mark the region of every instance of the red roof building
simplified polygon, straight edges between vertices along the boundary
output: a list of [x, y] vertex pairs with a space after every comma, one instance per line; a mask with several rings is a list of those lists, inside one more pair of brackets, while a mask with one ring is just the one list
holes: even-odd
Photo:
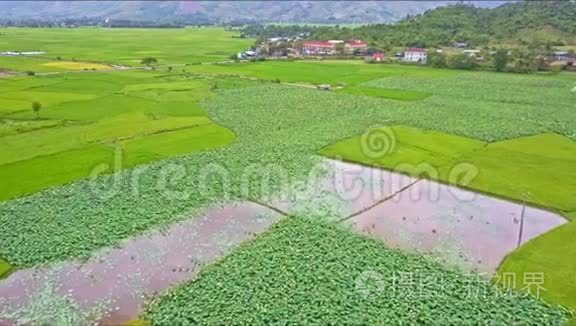
[[384, 60], [385, 56], [384, 53], [379, 52], [372, 54], [372, 59], [375, 61], [379, 61], [377, 62]]

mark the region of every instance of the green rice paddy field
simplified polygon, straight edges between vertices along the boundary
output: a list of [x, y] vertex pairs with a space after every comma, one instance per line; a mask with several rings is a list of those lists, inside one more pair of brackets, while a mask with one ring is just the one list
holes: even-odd
[[[214, 162], [226, 168], [231, 179], [228, 195], [232, 198], [257, 199], [264, 194], [254, 188], [247, 194], [242, 191], [242, 175], [247, 165], [280, 165], [294, 182], [305, 178], [320, 154], [452, 183], [473, 190], [553, 210], [572, 220], [576, 215], [576, 99], [574, 74], [542, 74], [522, 75], [433, 69], [425, 67], [365, 64], [359, 61], [325, 61], [321, 62], [265, 62], [189, 65], [182, 69], [147, 71], [97, 71], [0, 78], [0, 258], [0, 278], [10, 265], [15, 269], [86, 257], [99, 248], [114, 246], [124, 239], [180, 221], [191, 212], [222, 200], [223, 186], [217, 179], [199, 187], [195, 173]], [[197, 280], [177, 287], [153, 302], [144, 317], [160, 325], [173, 321], [203, 323], [272, 323], [287, 320], [298, 323], [316, 320], [369, 323], [410, 322], [397, 316], [411, 316], [424, 323], [436, 321], [439, 314], [447, 324], [473, 320], [479, 323], [562, 324], [571, 316], [556, 304], [576, 310], [576, 288], [571, 277], [576, 271], [576, 222], [571, 222], [531, 241], [508, 257], [499, 272], [545, 272], [545, 303], [530, 297], [503, 298], [488, 282], [481, 285], [492, 290], [488, 302], [463, 297], [463, 275], [428, 262], [424, 258], [385, 248], [381, 243], [355, 235], [323, 219], [312, 217], [287, 219], [216, 264], [205, 269]], [[47, 51], [42, 58], [0, 57], [0, 67], [13, 71], [66, 72], [70, 66], [46, 63], [79, 62], [137, 65], [143, 56], [156, 56], [162, 65], [220, 61], [252, 43], [220, 29], [145, 30], [80, 28], [76, 29], [5, 29], [0, 36], [0, 50]], [[360, 303], [351, 299], [348, 281], [369, 267], [386, 273], [400, 268], [405, 271], [424, 270], [444, 275], [452, 288], [439, 300], [416, 301], [417, 317], [409, 299], [380, 300]], [[381, 130], [394, 136], [393, 146], [387, 155], [374, 157], [362, 150], [362, 138], [367, 130]], [[166, 165], [182, 165], [188, 173], [170, 187], [193, 194], [184, 200], [164, 196], [157, 186]], [[450, 168], [465, 161], [480, 172], [472, 181], [451, 180]], [[94, 195], [95, 189], [107, 189], [114, 178], [114, 196], [105, 199]], [[332, 92], [318, 91], [309, 86], [319, 84], [341, 86]], [[423, 163], [439, 173], [427, 174], [413, 167]], [[131, 174], [140, 168], [136, 197]], [[32, 110], [33, 101], [41, 104], [41, 110]], [[244, 304], [253, 299], [258, 308]], [[280, 181], [273, 181], [272, 190], [280, 186]], [[211, 307], [223, 307], [212, 313]]]
[[23, 28], [3, 28], [0, 40], [0, 52], [11, 51], [45, 51], [43, 55], [26, 57], [12, 57], [0, 56], [0, 68], [9, 68], [17, 70], [29, 70], [38, 72], [68, 70], [66, 65], [51, 65], [58, 57], [63, 61], [98, 62], [102, 63], [132, 66], [139, 66], [142, 58], [147, 57], [154, 57], [158, 59], [160, 64], [181, 64], [227, 60], [231, 54], [244, 50], [252, 44], [254, 40], [238, 38], [235, 32], [226, 31], [220, 28], [197, 28], [163, 29], [97, 28], [87, 27], [85, 28], [55, 28], [45, 29]]

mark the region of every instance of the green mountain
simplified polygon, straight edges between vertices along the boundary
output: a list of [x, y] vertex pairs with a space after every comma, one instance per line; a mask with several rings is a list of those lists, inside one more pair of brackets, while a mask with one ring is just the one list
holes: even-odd
[[[440, 6], [454, 3], [454, 1], [0, 1], [0, 19], [53, 19], [93, 17], [101, 18], [143, 20], [150, 21], [189, 21], [230, 22], [235, 21], [309, 23], [379, 23], [396, 21], [408, 15], [413, 15]], [[502, 3], [502, 1], [469, 1], [480, 6], [489, 7]]]
[[553, 45], [576, 44], [576, 1], [524, 1], [504, 4], [495, 8], [480, 8], [464, 4], [457, 4], [429, 10], [417, 15], [407, 17], [394, 24], [383, 24], [363, 26], [355, 29], [343, 28], [320, 28], [314, 31], [312, 37], [320, 39], [340, 39], [359, 38], [369, 41], [373, 45], [386, 48], [393, 46], [413, 46], [430, 47], [451, 45], [456, 42], [464, 42], [470, 45], [505, 44], [548, 44]]

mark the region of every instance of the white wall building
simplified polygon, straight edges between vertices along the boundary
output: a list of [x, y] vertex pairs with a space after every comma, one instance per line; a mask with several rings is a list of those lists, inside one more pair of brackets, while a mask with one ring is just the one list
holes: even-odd
[[426, 63], [427, 59], [427, 50], [423, 48], [408, 48], [404, 53], [403, 61], [410, 62], [415, 62]]

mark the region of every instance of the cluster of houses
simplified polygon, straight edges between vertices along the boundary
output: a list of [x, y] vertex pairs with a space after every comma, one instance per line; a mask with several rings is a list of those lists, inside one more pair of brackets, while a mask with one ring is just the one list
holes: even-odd
[[294, 56], [313, 56], [336, 55], [364, 55], [368, 48], [368, 44], [360, 40], [350, 40], [346, 41], [342, 40], [314, 41], [316, 40], [304, 41], [299, 37], [290, 38], [286, 37], [273, 37], [262, 43], [256, 48], [252, 50], [240, 52], [236, 54], [237, 59], [244, 60], [256, 59], [265, 56], [277, 57]]
[[[361, 40], [330, 40], [324, 41], [314, 40], [302, 41], [297, 44], [298, 39], [284, 38], [270, 38], [268, 41], [261, 44], [255, 49], [237, 53], [236, 58], [240, 60], [253, 60], [268, 56], [272, 57], [301, 56], [325, 56], [346, 55], [363, 56], [367, 59], [377, 62], [384, 61], [386, 58], [385, 54], [369, 48], [367, 43]], [[395, 54], [396, 60], [423, 64], [427, 62], [428, 50], [424, 48], [408, 48], [403, 52]]]
[[[264, 53], [271, 48], [277, 49], [272, 53], [272, 56], [284, 56], [290, 53], [297, 56], [322, 56], [349, 55], [364, 56], [375, 61], [383, 61], [385, 57], [384, 53], [371, 51], [367, 43], [361, 40], [356, 39], [352, 40], [307, 40], [299, 42], [299, 45], [296, 45], [300, 38], [292, 38], [279, 37], [267, 39], [269, 40], [260, 46]], [[422, 48], [408, 48], [398, 59], [408, 62], [413, 62], [426, 63], [427, 57], [427, 50]], [[241, 54], [241, 58], [251, 58], [253, 55], [249, 50]], [[280, 44], [289, 45], [290, 49], [278, 49]], [[258, 55], [259, 50], [256, 50], [254, 56]]]
[[[386, 60], [385, 54], [373, 48], [370, 48], [366, 42], [357, 39], [349, 40], [306, 40], [300, 35], [295, 37], [278, 37], [270, 38], [262, 43], [253, 50], [241, 52], [237, 54], [237, 59], [244, 60], [252, 60], [264, 57], [272, 57], [281, 58], [290, 56], [294, 57], [317, 56], [335, 56], [339, 55], [352, 56], [362, 56], [367, 60], [374, 62], [380, 62]], [[427, 64], [429, 51], [435, 51], [442, 54], [442, 49], [431, 50], [424, 48], [412, 47], [406, 49], [402, 52], [395, 53], [391, 59], [403, 62]], [[462, 53], [474, 58], [479, 61], [484, 61], [483, 53], [481, 50], [469, 49], [469, 45], [464, 42], [453, 43], [453, 48], [460, 49]], [[564, 61], [570, 63], [576, 61], [576, 59], [573, 53], [564, 51], [555, 51], [550, 59], [554, 61]], [[494, 55], [496, 51], [490, 51], [489, 54]], [[507, 55], [512, 55], [511, 50]]]
[[[302, 48], [301, 55], [335, 55], [339, 54], [352, 55], [366, 55], [368, 51], [368, 44], [360, 40], [352, 40], [348, 41], [336, 40], [331, 40], [327, 41], [304, 41]], [[428, 50], [424, 48], [407, 48], [404, 52], [396, 55], [397, 59], [405, 62], [426, 63], [428, 54]], [[385, 54], [381, 52], [373, 52], [366, 58], [378, 62], [385, 60]]]

